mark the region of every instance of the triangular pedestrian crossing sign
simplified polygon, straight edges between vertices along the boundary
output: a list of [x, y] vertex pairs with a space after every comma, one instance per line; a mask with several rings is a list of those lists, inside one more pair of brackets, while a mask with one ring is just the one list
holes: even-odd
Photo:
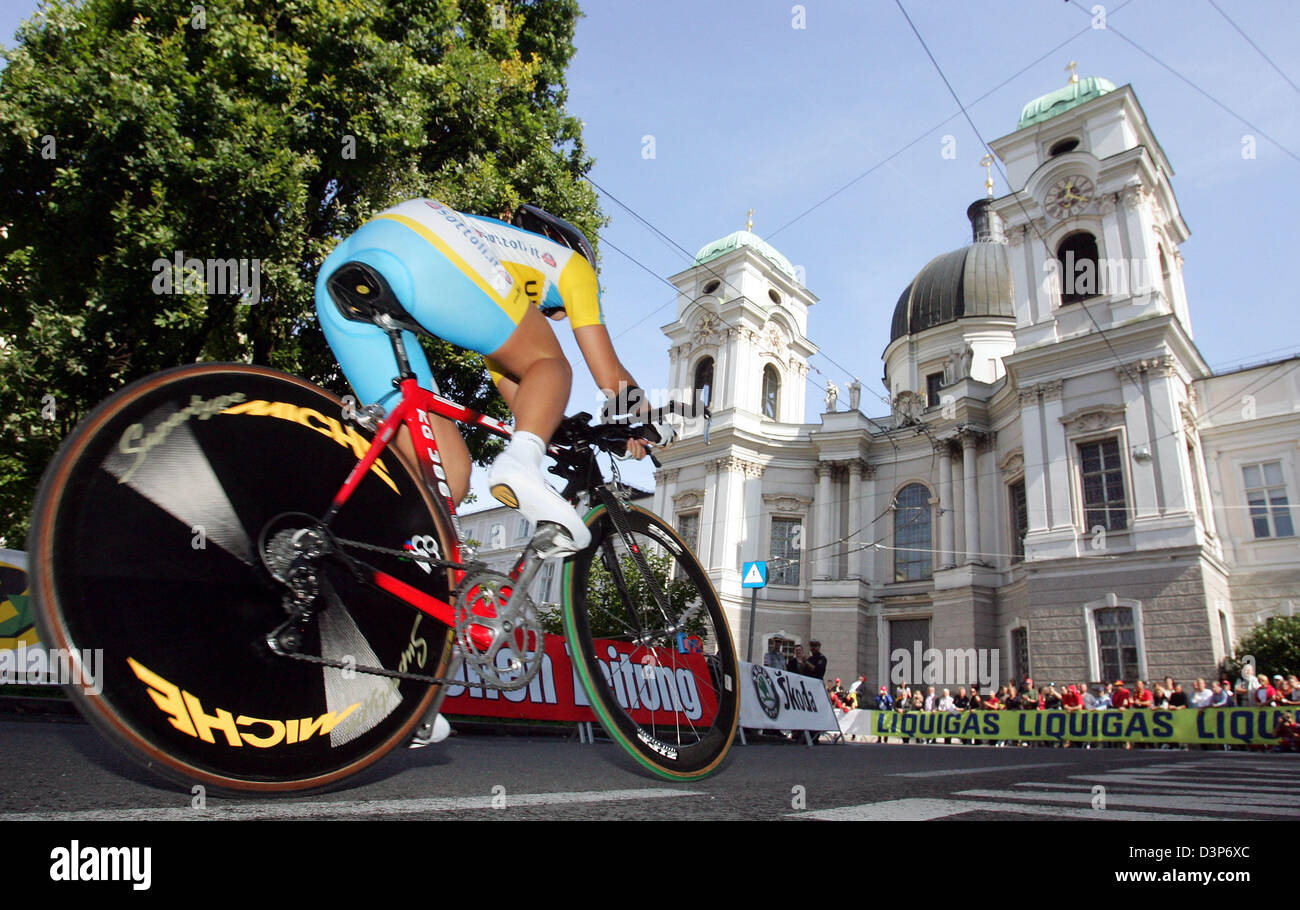
[[765, 586], [765, 579], [757, 563], [752, 563], [743, 579], [743, 583], [747, 585]]

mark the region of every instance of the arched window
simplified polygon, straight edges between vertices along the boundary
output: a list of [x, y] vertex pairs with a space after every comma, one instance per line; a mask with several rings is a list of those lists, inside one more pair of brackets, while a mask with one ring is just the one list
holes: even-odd
[[693, 387], [698, 402], [703, 405], [708, 406], [712, 404], [712, 392], [714, 368], [714, 362], [712, 358], [705, 358], [696, 366]]
[[779, 375], [775, 367], [769, 364], [763, 369], [762, 400], [762, 412], [764, 416], [773, 419], [778, 418], [780, 380]]
[[1087, 232], [1076, 232], [1066, 237], [1058, 247], [1056, 258], [1060, 266], [1061, 286], [1061, 305], [1068, 305], [1100, 294], [1099, 253], [1095, 237]]
[[1052, 157], [1072, 151], [1078, 147], [1080, 141], [1076, 138], [1068, 138], [1059, 141], [1052, 145], [1048, 155]]
[[923, 484], [915, 483], [906, 486], [897, 495], [894, 525], [895, 567], [895, 581], [909, 581], [932, 577], [932, 548], [930, 492]]

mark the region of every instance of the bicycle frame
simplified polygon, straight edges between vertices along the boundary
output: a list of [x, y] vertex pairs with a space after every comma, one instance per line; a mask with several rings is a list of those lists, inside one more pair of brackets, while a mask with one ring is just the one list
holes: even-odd
[[[414, 375], [406, 375], [398, 382], [401, 396], [398, 404], [381, 422], [369, 448], [354, 467], [335, 496], [322, 522], [327, 528], [358, 486], [371, 466], [392, 440], [401, 424], [405, 424], [415, 444], [418, 466], [424, 483], [442, 498], [450, 520], [450, 538], [447, 542], [453, 552], [442, 554], [444, 562], [463, 563], [463, 548], [456, 516], [456, 507], [438, 451], [436, 439], [427, 416], [430, 412], [454, 421], [482, 427], [502, 437], [510, 438], [512, 429], [497, 419], [463, 406], [421, 387]], [[450, 627], [456, 624], [452, 605], [381, 571], [371, 570], [370, 580], [374, 585], [419, 611]], [[475, 626], [469, 631], [476, 645], [485, 648], [491, 644], [491, 636], [484, 628]], [[524, 565], [522, 558], [508, 575], [517, 582]], [[453, 568], [455, 583], [459, 584], [467, 574], [465, 567]]]

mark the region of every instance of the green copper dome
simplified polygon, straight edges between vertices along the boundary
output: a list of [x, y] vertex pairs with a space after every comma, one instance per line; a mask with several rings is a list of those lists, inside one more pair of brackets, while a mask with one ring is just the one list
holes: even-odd
[[1086, 77], [1053, 92], [1044, 95], [1026, 104], [1022, 112], [1018, 128], [1022, 129], [1028, 126], [1045, 121], [1095, 98], [1115, 90], [1116, 86], [1108, 80], [1100, 77]]
[[779, 271], [792, 280], [797, 280], [795, 270], [787, 258], [773, 247], [756, 235], [748, 231], [740, 230], [712, 242], [701, 248], [695, 257], [694, 265], [702, 265], [743, 246], [749, 247], [766, 259]]

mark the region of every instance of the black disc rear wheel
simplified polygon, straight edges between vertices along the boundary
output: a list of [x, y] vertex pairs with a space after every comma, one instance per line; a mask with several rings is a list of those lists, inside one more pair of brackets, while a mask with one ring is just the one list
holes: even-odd
[[[127, 387], [98, 407], [66, 440], [41, 481], [29, 537], [36, 622], [44, 645], [75, 657], [91, 677], [67, 689], [86, 717], [134, 758], [171, 779], [230, 791], [276, 793], [327, 787], [373, 763], [411, 734], [435, 694], [430, 685], [294, 660], [272, 653], [265, 636], [286, 620], [285, 587], [271, 577], [259, 553], [259, 534], [285, 512], [322, 516], [370, 439], [340, 420], [342, 402], [309, 383], [273, 370], [242, 365], [203, 364], [166, 371]], [[342, 564], [320, 561], [318, 614], [307, 627], [301, 651], [356, 665], [442, 676], [450, 649], [448, 629], [356, 579]], [[435, 501], [390, 448], [365, 476], [331, 528], [336, 537], [422, 553], [447, 552]], [[448, 573], [408, 559], [358, 550], [362, 560], [444, 600], [448, 594]]]

